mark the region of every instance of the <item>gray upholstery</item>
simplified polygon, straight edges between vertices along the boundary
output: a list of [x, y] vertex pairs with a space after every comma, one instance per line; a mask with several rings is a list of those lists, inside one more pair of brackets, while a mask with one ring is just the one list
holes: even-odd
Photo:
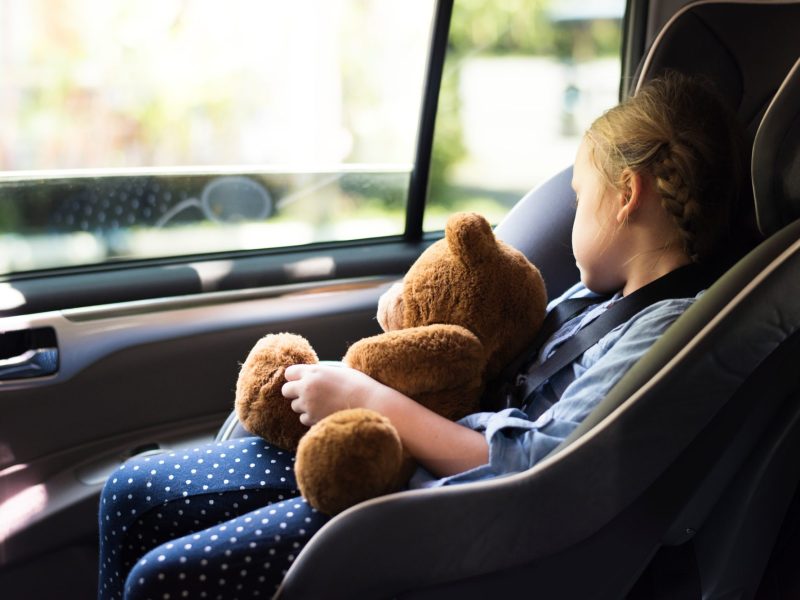
[[496, 236], [524, 253], [542, 272], [549, 298], [557, 297], [578, 280], [579, 274], [575, 262], [571, 259], [571, 230], [575, 212], [575, 196], [571, 186], [572, 168], [571, 166], [530, 192], [518, 202], [495, 229]]
[[239, 421], [235, 411], [232, 411], [225, 421], [217, 434], [215, 441], [219, 442], [230, 439], [235, 439], [252, 435], [251, 433], [246, 430], [240, 421]]
[[800, 54], [800, 37], [797, 33], [800, 20], [800, 3], [760, 1], [747, 2], [735, 1], [704, 1], [692, 3], [676, 16], [664, 29], [643, 63], [638, 85], [667, 69], [706, 76], [715, 83], [723, 96], [728, 99], [747, 130], [751, 141], [766, 108], [785, 76]]
[[[796, 83], [800, 78], [800, 58], [795, 63], [781, 90], [769, 107], [755, 137], [752, 168], [753, 185], [756, 199], [756, 214], [759, 228], [764, 235], [771, 235], [787, 223], [800, 217], [800, 116], [797, 112], [800, 101], [800, 86]], [[759, 199], [769, 198], [768, 202]]]

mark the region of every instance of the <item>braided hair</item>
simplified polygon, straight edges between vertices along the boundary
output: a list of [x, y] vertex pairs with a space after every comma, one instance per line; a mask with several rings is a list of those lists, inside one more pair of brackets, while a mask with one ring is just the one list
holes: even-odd
[[715, 258], [727, 244], [735, 217], [744, 175], [743, 136], [732, 110], [716, 95], [709, 82], [674, 72], [667, 73], [643, 85], [636, 94], [605, 113], [592, 124], [586, 134], [591, 144], [592, 159], [609, 184], [622, 190], [624, 169], [648, 173], [653, 177], [663, 208], [674, 220], [685, 254], [694, 262], [702, 262]]

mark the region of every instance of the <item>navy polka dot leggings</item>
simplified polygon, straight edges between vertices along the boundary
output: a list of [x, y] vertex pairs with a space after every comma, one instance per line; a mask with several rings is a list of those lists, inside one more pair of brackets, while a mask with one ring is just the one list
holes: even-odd
[[99, 598], [103, 600], [114, 598], [162, 600], [184, 598], [221, 599], [271, 597], [300, 549], [329, 518], [310, 507], [299, 494], [294, 477], [294, 454], [272, 447], [262, 439], [250, 437], [211, 444], [183, 451], [131, 458], [111, 475], [102, 492], [100, 503], [100, 553]]

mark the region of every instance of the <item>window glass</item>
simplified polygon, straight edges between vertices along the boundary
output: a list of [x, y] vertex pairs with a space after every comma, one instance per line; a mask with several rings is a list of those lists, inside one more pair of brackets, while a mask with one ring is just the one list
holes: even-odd
[[529, 190], [571, 164], [582, 135], [593, 119], [617, 102], [620, 73], [621, 29], [625, 0], [455, 0], [435, 130], [429, 198], [425, 216], [425, 230], [441, 229], [450, 211], [477, 210], [496, 222]]
[[0, 269], [2, 273], [131, 259], [291, 245], [402, 233], [409, 174], [413, 164], [434, 0], [227, 0], [8, 0], [0, 3]]

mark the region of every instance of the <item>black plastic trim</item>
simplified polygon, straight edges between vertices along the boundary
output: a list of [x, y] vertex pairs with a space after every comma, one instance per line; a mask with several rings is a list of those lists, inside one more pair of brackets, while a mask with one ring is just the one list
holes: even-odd
[[648, 0], [627, 0], [623, 24], [621, 56], [621, 70], [619, 99], [622, 100], [631, 94], [635, 86], [635, 73], [645, 54], [647, 21], [648, 17]]
[[395, 240], [321, 248], [282, 249], [278, 252], [244, 256], [221, 255], [211, 260], [193, 256], [181, 261], [106, 266], [102, 269], [73, 269], [10, 280], [0, 297], [0, 318], [19, 315], [129, 301], [310, 282], [330, 282], [343, 279], [383, 275], [402, 275], [429, 243], [426, 235], [425, 240], [416, 242]]
[[426, 85], [423, 98], [418, 133], [416, 158], [410, 178], [406, 213], [405, 239], [411, 241], [422, 240], [425, 202], [426, 202], [434, 133], [442, 75], [447, 48], [450, 20], [452, 14], [453, 0], [440, 0], [437, 5], [433, 28], [431, 48], [426, 71]]

